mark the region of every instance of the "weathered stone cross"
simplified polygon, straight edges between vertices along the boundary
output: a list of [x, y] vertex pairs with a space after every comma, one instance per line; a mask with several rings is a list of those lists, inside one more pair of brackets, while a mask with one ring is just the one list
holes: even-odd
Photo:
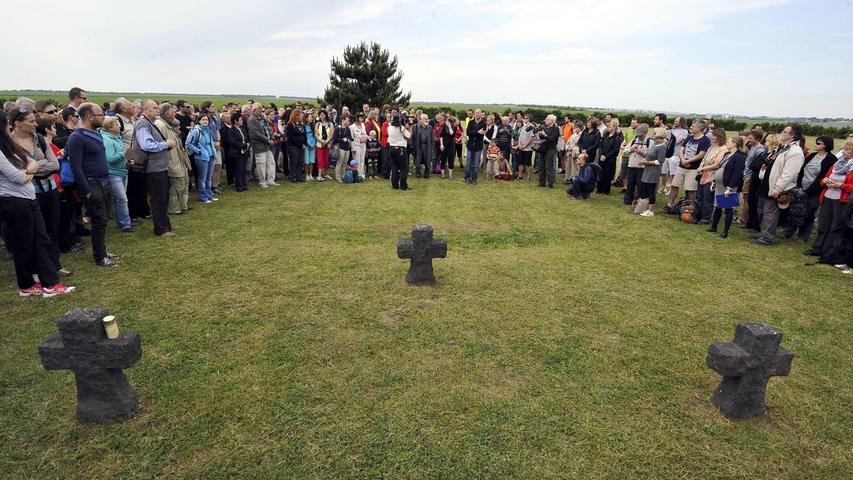
[[76, 416], [79, 422], [100, 423], [123, 420], [133, 416], [138, 406], [138, 398], [122, 369], [131, 367], [141, 358], [141, 337], [135, 332], [122, 332], [116, 339], [107, 339], [102, 319], [108, 314], [107, 309], [79, 308], [70, 311], [56, 321], [60, 333], [52, 334], [43, 340], [38, 347], [43, 366], [48, 370], [70, 369], [75, 375], [77, 394]]
[[411, 263], [406, 276], [406, 282], [410, 284], [417, 284], [426, 285], [435, 283], [435, 279], [432, 262], [433, 258], [445, 258], [447, 253], [447, 244], [445, 240], [433, 240], [433, 227], [429, 225], [418, 224], [412, 228], [412, 239], [400, 239], [397, 246], [398, 257], [404, 259], [411, 259]]
[[722, 381], [711, 397], [711, 402], [721, 410], [727, 417], [746, 418], [763, 415], [765, 411], [765, 400], [767, 384], [771, 376], [788, 376], [794, 353], [780, 346], [782, 333], [768, 325], [760, 323], [742, 323], [737, 325], [733, 342], [711, 344], [706, 360], [708, 366], [724, 377]]

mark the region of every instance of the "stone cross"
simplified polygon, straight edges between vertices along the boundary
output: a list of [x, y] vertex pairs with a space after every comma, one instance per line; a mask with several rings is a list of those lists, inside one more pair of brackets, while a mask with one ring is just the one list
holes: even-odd
[[88, 423], [102, 423], [125, 420], [133, 416], [138, 406], [138, 398], [122, 370], [133, 366], [140, 358], [142, 353], [140, 336], [135, 332], [122, 332], [117, 339], [107, 339], [102, 319], [109, 314], [106, 309], [86, 308], [75, 308], [56, 320], [59, 332], [46, 337], [38, 347], [43, 367], [48, 370], [70, 370], [75, 374], [77, 397], [76, 416], [78, 421]]
[[433, 240], [433, 227], [429, 225], [418, 224], [412, 228], [412, 239], [399, 239], [397, 246], [397, 254], [400, 259], [412, 259], [405, 281], [409, 284], [428, 285], [435, 284], [435, 278], [432, 263], [433, 258], [445, 258], [447, 253], [447, 244], [445, 240]]
[[718, 407], [726, 416], [737, 418], [746, 418], [763, 415], [765, 411], [765, 400], [767, 384], [771, 376], [788, 376], [794, 353], [780, 346], [783, 334], [770, 326], [762, 323], [742, 323], [737, 325], [733, 342], [711, 344], [706, 360], [706, 365], [724, 377], [711, 398], [711, 403]]

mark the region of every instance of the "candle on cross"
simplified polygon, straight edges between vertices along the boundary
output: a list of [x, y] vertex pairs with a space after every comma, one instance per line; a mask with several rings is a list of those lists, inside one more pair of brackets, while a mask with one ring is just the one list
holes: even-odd
[[141, 357], [141, 340], [137, 332], [122, 332], [114, 339], [107, 338], [103, 320], [107, 315], [107, 309], [77, 308], [63, 315], [57, 322], [59, 333], [52, 334], [43, 340], [38, 347], [43, 367], [48, 370], [71, 370], [75, 375], [77, 394], [76, 416], [79, 422], [100, 423], [123, 420], [132, 417], [138, 406], [138, 398], [122, 370], [133, 366]]

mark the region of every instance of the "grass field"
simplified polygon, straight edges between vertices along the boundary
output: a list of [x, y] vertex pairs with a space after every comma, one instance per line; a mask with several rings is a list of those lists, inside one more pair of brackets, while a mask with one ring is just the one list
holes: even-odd
[[[0, 263], [0, 478], [312, 478], [591, 478], [720, 479], [724, 478], [841, 479], [853, 472], [851, 354], [852, 279], [830, 266], [804, 267], [803, 245], [785, 241], [772, 248], [755, 247], [737, 227], [728, 241], [662, 215], [650, 220], [630, 215], [615, 197], [572, 203], [561, 190], [538, 189], [533, 182], [464, 184], [435, 179], [413, 181], [413, 192], [394, 192], [383, 181], [349, 187], [338, 183], [290, 185], [240, 194], [226, 192], [219, 203], [200, 206], [174, 221], [179, 237], [169, 240], [154, 238], [147, 223], [130, 235], [108, 230], [108, 250], [125, 255], [118, 269], [98, 271], [85, 252], [64, 257], [79, 291], [61, 299], [17, 299], [10, 263]], [[102, 306], [117, 316], [121, 328], [141, 332], [144, 357], [127, 373], [140, 398], [141, 414], [128, 422], [104, 427], [75, 424], [73, 374], [41, 369], [36, 347], [64, 311], [80, 306]], [[790, 376], [770, 381], [767, 417], [741, 421], [726, 420], [707, 400], [720, 378], [703, 363], [710, 342], [731, 339], [737, 322], [764, 321], [784, 331], [783, 345], [796, 353]], [[436, 261], [436, 287], [408, 287], [403, 281], [408, 263], [396, 258], [395, 244], [416, 223], [429, 223], [449, 245], [448, 257]]]

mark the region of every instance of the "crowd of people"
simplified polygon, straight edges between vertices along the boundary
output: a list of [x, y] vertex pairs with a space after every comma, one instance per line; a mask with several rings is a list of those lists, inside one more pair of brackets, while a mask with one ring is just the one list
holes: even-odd
[[560, 175], [571, 200], [585, 200], [620, 188], [623, 202], [641, 217], [655, 217], [658, 194], [666, 198], [666, 211], [689, 223], [708, 224], [708, 230], [726, 239], [733, 224], [756, 231], [756, 245], [775, 245], [780, 224], [786, 237], [809, 243], [816, 223], [817, 236], [805, 254], [834, 265], [847, 275], [853, 273], [853, 131], [837, 151], [832, 137], [819, 137], [812, 152], [806, 149], [801, 127], [793, 123], [777, 133], [764, 132], [759, 126], [731, 137], [702, 118], [691, 123], [659, 113], [651, 126], [632, 119], [624, 132], [615, 114], [579, 121], [566, 116], [560, 126], [554, 114], [538, 120], [523, 112], [485, 114], [480, 108], [467, 111], [464, 119], [441, 111], [431, 117], [420, 110], [385, 105], [379, 109], [366, 104], [355, 114], [347, 106], [316, 108], [298, 103], [289, 109], [253, 102], [215, 106], [208, 101], [196, 106], [182, 99], [174, 103], [120, 98], [102, 105], [89, 102], [84, 89], [72, 88], [66, 105], [23, 98], [5, 104], [0, 115], [0, 237], [13, 260], [20, 295], [50, 297], [75, 291], [60, 280], [73, 273], [62, 265], [61, 256], [86, 249], [80, 237], [89, 236], [93, 259], [97, 267], [114, 268], [121, 256], [107, 251], [106, 232], [111, 217], [119, 232], [130, 232], [149, 220], [157, 237], [173, 238], [172, 218], [191, 211], [190, 192], [194, 192], [202, 205], [217, 202], [226, 188], [245, 193], [253, 184], [262, 189], [279, 186], [279, 174], [291, 183], [336, 181], [346, 183], [389, 180], [393, 190], [410, 191], [409, 177], [454, 179], [454, 171], [463, 170], [463, 183], [474, 186], [480, 181], [538, 181], [538, 187], [553, 188]]

